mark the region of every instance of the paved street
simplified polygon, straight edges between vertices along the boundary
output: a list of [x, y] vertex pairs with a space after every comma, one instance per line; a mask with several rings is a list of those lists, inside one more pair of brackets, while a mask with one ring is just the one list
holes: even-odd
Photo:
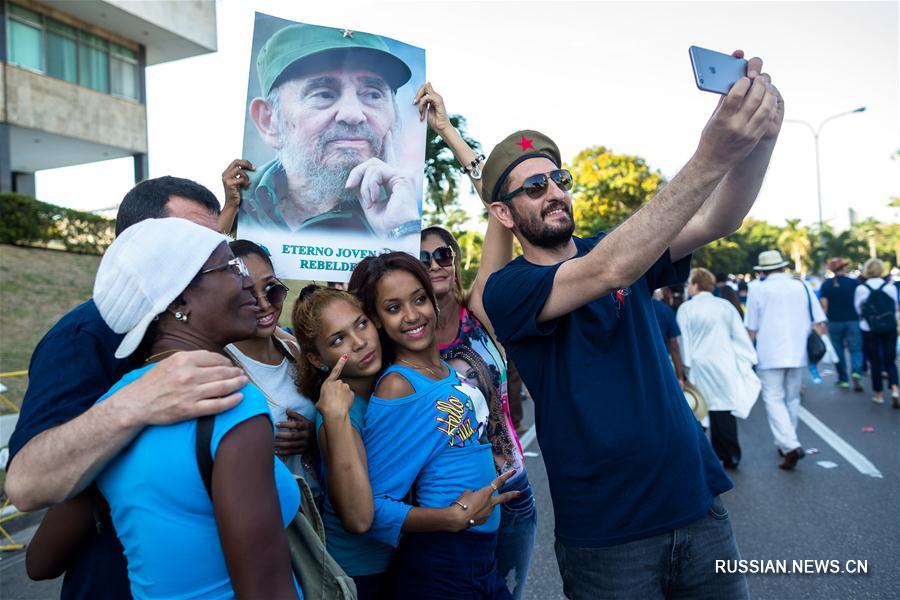
[[[778, 470], [779, 459], [770, 434], [762, 401], [758, 401], [746, 423], [739, 420], [739, 434], [744, 457], [738, 471], [730, 472], [735, 488], [723, 496], [744, 559], [778, 560], [823, 559], [868, 560], [868, 575], [765, 574], [748, 576], [752, 597], [757, 599], [824, 600], [858, 598], [900, 598], [900, 454], [900, 411], [871, 403], [869, 392], [859, 393], [834, 388], [834, 373], [823, 371], [825, 383], [817, 385], [806, 379], [803, 407], [880, 470], [881, 479], [862, 474], [804, 422], [798, 429], [803, 447], [818, 449], [818, 453], [802, 460], [794, 473]], [[527, 459], [528, 473], [537, 492], [540, 520], [537, 546], [525, 598], [536, 600], [563, 598], [553, 548], [552, 510], [543, 462], [536, 457]], [[528, 449], [539, 453], [536, 441]], [[869, 434], [861, 430], [866, 427], [875, 429]]]
[[[759, 401], [747, 421], [738, 423], [744, 456], [740, 469], [731, 475], [736, 487], [724, 497], [744, 559], [782, 560], [825, 559], [868, 561], [868, 575], [769, 574], [748, 576], [752, 595], [758, 599], [823, 600], [855, 598], [900, 598], [900, 439], [900, 411], [871, 403], [869, 392], [861, 394], [835, 389], [833, 373], [824, 372], [824, 384], [816, 385], [807, 380], [804, 406], [820, 424], [813, 423], [819, 434], [805, 422], [800, 425], [800, 439], [806, 449], [817, 449], [819, 453], [805, 457], [795, 472], [783, 472], [776, 468], [779, 459], [773, 445], [762, 405]], [[553, 520], [545, 470], [536, 441], [526, 449], [539, 455], [526, 458], [530, 479], [536, 491], [540, 513], [538, 540], [525, 598], [547, 600], [563, 597], [553, 550]], [[0, 599], [16, 600], [56, 597], [59, 582], [37, 583], [27, 581], [21, 552], [3, 554], [0, 560]], [[865, 460], [881, 474], [880, 478], [861, 473], [853, 463], [870, 472]], [[28, 540], [28, 531], [15, 537]], [[832, 438], [821, 426], [836, 434]], [[530, 415], [532, 406], [526, 403], [526, 410]], [[862, 430], [872, 426], [870, 434]]]

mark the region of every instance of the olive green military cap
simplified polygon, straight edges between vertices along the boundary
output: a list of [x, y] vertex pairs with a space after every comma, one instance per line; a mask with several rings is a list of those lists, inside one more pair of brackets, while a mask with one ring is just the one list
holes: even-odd
[[549, 137], [539, 132], [531, 130], [520, 130], [508, 136], [494, 147], [485, 163], [482, 172], [482, 192], [485, 196], [484, 200], [488, 203], [499, 201], [502, 187], [509, 174], [519, 163], [530, 158], [544, 157], [552, 161], [557, 167], [561, 167], [561, 159], [558, 147]]
[[308, 66], [314, 70], [348, 66], [370, 70], [381, 75], [395, 92], [411, 78], [411, 72], [406, 63], [391, 53], [383, 39], [377, 35], [312, 25], [298, 24], [283, 28], [270, 37], [257, 56], [257, 70], [262, 94], [267, 95], [282, 75], [291, 67], [296, 66], [301, 69]]

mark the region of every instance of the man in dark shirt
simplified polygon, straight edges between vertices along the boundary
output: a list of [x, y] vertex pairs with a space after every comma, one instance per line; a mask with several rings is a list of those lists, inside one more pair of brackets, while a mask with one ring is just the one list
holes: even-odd
[[823, 283], [820, 292], [820, 299], [828, 320], [828, 333], [838, 355], [838, 361], [836, 368], [838, 377], [837, 386], [845, 389], [849, 387], [844, 347], [845, 343], [850, 354], [851, 374], [854, 391], [863, 391], [862, 380], [863, 355], [862, 348], [862, 336], [859, 324], [859, 318], [854, 305], [855, 291], [860, 282], [847, 276], [848, 264], [842, 257], [829, 260], [828, 268], [835, 276]]
[[693, 250], [737, 229], [758, 194], [783, 118], [783, 102], [766, 75], [760, 75], [761, 60], [753, 58], [746, 73], [725, 95], [702, 133], [697, 151], [681, 170], [655, 197], [609, 234], [573, 238], [571, 175], [561, 168], [559, 149], [547, 136], [532, 130], [517, 131], [495, 147], [483, 170], [483, 192], [492, 217], [516, 234], [524, 253], [488, 279], [483, 303], [497, 336], [517, 365], [535, 402], [537, 433], [547, 469], [555, 516], [556, 550], [565, 594], [573, 599], [689, 597], [748, 598], [749, 592], [743, 575], [717, 573], [716, 563], [739, 558], [727, 514], [718, 495], [732, 487], [704, 433], [690, 411], [670, 366], [650, 300], [653, 289], [686, 281]]
[[[33, 352], [29, 369], [29, 382], [17, 426], [10, 439], [5, 489], [12, 503], [25, 512], [57, 504], [81, 493], [94, 494], [88, 487], [104, 465], [147, 425], [171, 423], [220, 412], [238, 404], [242, 395], [233, 393], [246, 382], [246, 376], [223, 356], [205, 351], [183, 352], [164, 360], [145, 378], [117, 392], [101, 405], [94, 404], [131, 367], [127, 361], [113, 357], [121, 338], [106, 325], [91, 299], [66, 314], [42, 339]], [[162, 177], [141, 182], [126, 195], [118, 210], [116, 233], [141, 220], [168, 216], [185, 218], [216, 230], [219, 202], [209, 190], [192, 181], [171, 177]], [[67, 569], [60, 597], [67, 599], [115, 600], [131, 597], [123, 550], [107, 517], [102, 519], [96, 534], [85, 540]]]

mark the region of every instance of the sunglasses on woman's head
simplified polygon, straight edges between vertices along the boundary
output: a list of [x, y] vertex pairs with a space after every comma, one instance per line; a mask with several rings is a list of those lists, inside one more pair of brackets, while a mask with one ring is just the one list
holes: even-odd
[[523, 192], [530, 198], [534, 199], [540, 197], [544, 192], [551, 180], [563, 191], [569, 190], [572, 186], [573, 180], [571, 173], [564, 169], [557, 169], [545, 174], [538, 174], [527, 177], [521, 186], [502, 197], [500, 201], [504, 202], [509, 200]]
[[430, 267], [432, 259], [441, 267], [448, 267], [453, 264], [454, 256], [453, 250], [448, 246], [444, 246], [435, 249], [431, 252], [420, 250], [420, 261], [424, 264], [426, 268]]
[[286, 298], [289, 288], [279, 280], [277, 280], [268, 283], [263, 289], [262, 295], [256, 296], [258, 301], [264, 296], [269, 304], [275, 306], [281, 306]]

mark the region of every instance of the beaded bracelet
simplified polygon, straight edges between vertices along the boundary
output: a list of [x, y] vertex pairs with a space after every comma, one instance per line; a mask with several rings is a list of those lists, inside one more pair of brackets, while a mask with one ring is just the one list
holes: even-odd
[[[485, 160], [485, 154], [480, 154], [473, 160], [469, 164], [459, 167], [458, 170], [461, 174], [474, 174], [479, 164]], [[478, 173], [480, 176], [480, 169]]]

